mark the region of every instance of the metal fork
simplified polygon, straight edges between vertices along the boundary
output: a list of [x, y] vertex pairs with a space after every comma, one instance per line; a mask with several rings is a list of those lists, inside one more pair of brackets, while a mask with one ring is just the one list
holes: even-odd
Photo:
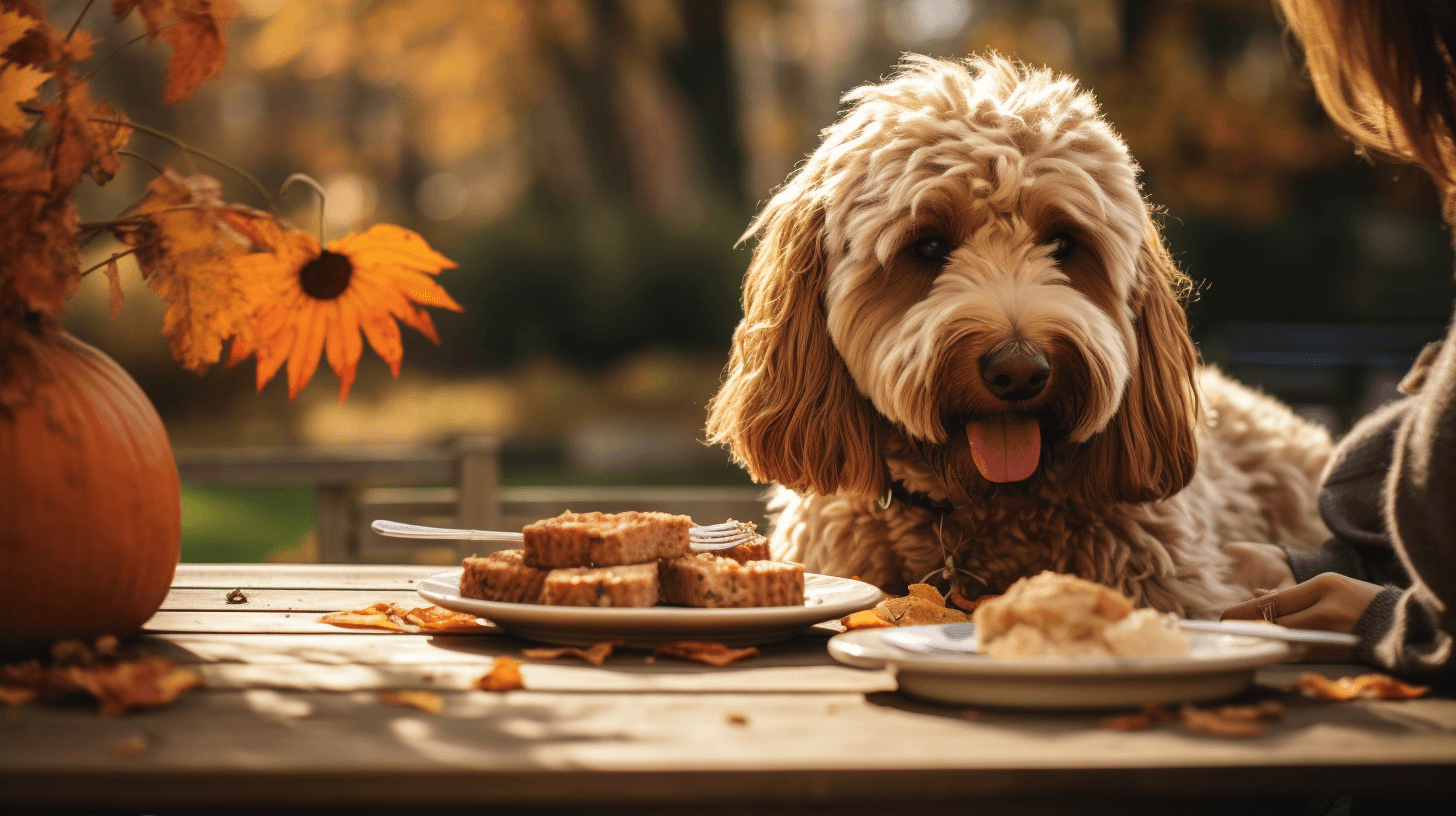
[[[429, 527], [381, 519], [372, 522], [371, 527], [375, 532], [386, 536], [417, 539], [457, 539], [522, 543], [525, 537], [520, 533]], [[721, 524], [691, 527], [689, 531], [690, 548], [701, 553], [731, 548], [757, 537], [756, 526], [750, 522], [729, 521]]]

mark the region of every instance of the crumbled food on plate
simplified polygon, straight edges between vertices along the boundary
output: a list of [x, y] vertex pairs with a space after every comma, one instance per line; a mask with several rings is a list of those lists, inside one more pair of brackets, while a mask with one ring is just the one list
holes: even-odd
[[999, 657], [1044, 657], [1122, 656], [1128, 657], [1175, 656], [1188, 654], [1191, 645], [1166, 614], [1148, 609], [1134, 610], [1131, 600], [1110, 588], [1077, 577], [1048, 571], [1034, 577], [1020, 579], [1001, 596], [984, 603], [973, 613], [980, 652]]

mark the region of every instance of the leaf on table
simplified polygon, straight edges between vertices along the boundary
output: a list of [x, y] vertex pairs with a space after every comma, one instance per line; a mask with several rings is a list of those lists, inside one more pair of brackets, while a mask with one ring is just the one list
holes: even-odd
[[483, 622], [478, 617], [465, 613], [455, 612], [432, 605], [408, 610], [403, 616], [404, 621], [419, 628], [423, 632], [441, 633], [452, 632], [476, 632], [482, 628]]
[[390, 690], [378, 692], [377, 697], [384, 704], [413, 707], [430, 714], [441, 714], [444, 708], [443, 701], [440, 695], [434, 692], [419, 690]]
[[556, 659], [569, 656], [577, 657], [595, 666], [602, 666], [613, 652], [614, 647], [622, 645], [622, 641], [602, 641], [593, 644], [585, 649], [576, 647], [557, 647], [529, 648], [522, 651], [523, 656], [533, 659]]
[[968, 613], [972, 613], [981, 605], [1001, 596], [997, 594], [985, 594], [973, 599], [968, 599], [962, 593], [960, 588], [956, 588], [950, 594], [947, 599], [949, 603]]
[[118, 21], [138, 7], [151, 42], [161, 39], [171, 46], [174, 55], [168, 61], [164, 103], [171, 104], [186, 101], [203, 82], [221, 75], [226, 65], [227, 45], [224, 26], [240, 14], [233, 0], [113, 0], [112, 9]]
[[852, 613], [840, 619], [840, 623], [849, 631], [874, 628], [891, 628], [895, 625], [883, 619], [873, 610], [864, 610]]
[[412, 633], [435, 633], [479, 631], [482, 627], [480, 619], [467, 614], [454, 612], [435, 606], [409, 608], [389, 602], [377, 602], [367, 607], [327, 614], [319, 618], [319, 622], [349, 628], [373, 628]]
[[1254, 709], [1258, 707], [1229, 707], [1207, 710], [1184, 704], [1180, 710], [1180, 716], [1186, 727], [1193, 731], [1213, 736], [1232, 738], [1253, 737], [1263, 735], [1268, 730], [1258, 719], [1277, 717], [1282, 711], [1282, 706], [1277, 713], [1258, 714], [1252, 719], [1244, 709]]
[[[99, 713], [103, 716], [115, 716], [134, 709], [163, 707], [172, 703], [184, 692], [202, 685], [202, 679], [192, 670], [177, 667], [172, 661], [159, 657], [147, 656], [131, 659], [116, 659], [115, 654], [115, 638], [99, 638], [94, 648], [79, 641], [61, 641], [53, 644], [50, 666], [36, 660], [0, 665], [0, 688], [9, 689], [9, 697], [19, 700], [61, 701], [83, 694], [99, 701]], [[29, 689], [33, 695], [24, 695], [19, 689]]]
[[720, 642], [683, 640], [659, 644], [649, 658], [649, 662], [660, 656], [668, 656], [690, 661], [721, 667], [729, 665], [743, 659], [761, 654], [755, 647], [739, 648], [731, 648]]
[[893, 626], [959, 623], [967, 622], [971, 619], [965, 612], [945, 607], [945, 599], [933, 586], [926, 584], [913, 584], [908, 587], [909, 595], [902, 597], [881, 601], [873, 610], [878, 617]]
[[491, 670], [476, 681], [474, 685], [478, 689], [496, 692], [525, 689], [519, 662], [509, 657], [497, 657]]
[[1119, 715], [1103, 718], [1099, 723], [1102, 728], [1120, 731], [1133, 731], [1144, 730], [1179, 719], [1179, 715], [1168, 709], [1155, 703], [1149, 703], [1144, 705], [1139, 712], [1132, 714]]
[[11, 705], [19, 705], [33, 701], [39, 696], [39, 692], [34, 688], [23, 686], [0, 685], [0, 704]]
[[1346, 701], [1358, 698], [1390, 700], [1402, 700], [1422, 697], [1429, 691], [1429, 687], [1407, 684], [1385, 674], [1371, 673], [1355, 676], [1347, 676], [1332, 680], [1314, 672], [1305, 672], [1301, 676], [1293, 688], [1308, 698], [1333, 701]]

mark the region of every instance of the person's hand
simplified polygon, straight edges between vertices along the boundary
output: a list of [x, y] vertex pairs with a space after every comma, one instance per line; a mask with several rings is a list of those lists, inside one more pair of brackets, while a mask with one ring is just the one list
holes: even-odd
[[1250, 542], [1230, 542], [1223, 545], [1224, 552], [1232, 558], [1233, 564], [1230, 580], [1234, 584], [1247, 587], [1251, 590], [1260, 589], [1279, 590], [1294, 586], [1295, 580], [1285, 551], [1276, 545]]
[[1349, 633], [1372, 600], [1383, 590], [1382, 586], [1365, 582], [1336, 573], [1323, 573], [1305, 582], [1229, 607], [1220, 618], [1224, 620], [1262, 620], [1260, 605], [1272, 604], [1275, 623], [1287, 627]]

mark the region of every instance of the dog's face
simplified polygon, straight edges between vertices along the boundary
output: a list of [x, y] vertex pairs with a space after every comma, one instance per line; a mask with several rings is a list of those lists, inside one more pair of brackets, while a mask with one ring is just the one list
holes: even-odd
[[1092, 499], [1138, 501], [1169, 496], [1186, 485], [1194, 466], [1194, 355], [1172, 286], [1180, 280], [1147, 213], [1126, 148], [1073, 81], [997, 59], [957, 63], [915, 58], [889, 83], [857, 89], [846, 98], [853, 106], [803, 168], [772, 200], [751, 230], [762, 238], [745, 284], [745, 319], [738, 329], [727, 379], [710, 410], [709, 433], [728, 445], [754, 476], [802, 490], [880, 495], [887, 486], [883, 447], [894, 433], [940, 476], [945, 491], [956, 503], [1037, 482], [1051, 467]]

